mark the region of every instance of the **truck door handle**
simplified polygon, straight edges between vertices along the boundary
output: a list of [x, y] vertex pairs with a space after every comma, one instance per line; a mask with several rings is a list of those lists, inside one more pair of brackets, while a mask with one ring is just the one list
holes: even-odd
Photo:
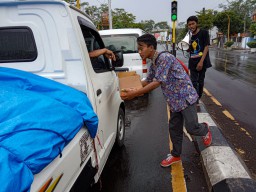
[[102, 92], [101, 88], [100, 90], [99, 88], [96, 92], [96, 95], [99, 96]]

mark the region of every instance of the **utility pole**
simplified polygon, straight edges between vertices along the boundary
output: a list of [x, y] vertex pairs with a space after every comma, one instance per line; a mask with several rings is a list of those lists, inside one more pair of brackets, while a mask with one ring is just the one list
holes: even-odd
[[79, 10], [81, 8], [80, 5], [80, 0], [75, 1], [77, 2], [76, 6]]
[[172, 49], [172, 53], [176, 58], [176, 51], [175, 47], [176, 43], [175, 40], [176, 38], [175, 34], [176, 36], [176, 28], [177, 12], [177, 1], [175, 0], [172, 1], [171, 14], [171, 19], [173, 23], [172, 30], [172, 45], [173, 51]]
[[230, 18], [228, 14], [228, 42], [230, 39]]
[[226, 14], [228, 18], [228, 28], [227, 37], [227, 41], [229, 41], [230, 27], [230, 16], [226, 13], [224, 11], [225, 16]]
[[109, 29], [112, 29], [112, 17], [111, 4], [111, 0], [108, 0], [108, 4], [109, 14]]

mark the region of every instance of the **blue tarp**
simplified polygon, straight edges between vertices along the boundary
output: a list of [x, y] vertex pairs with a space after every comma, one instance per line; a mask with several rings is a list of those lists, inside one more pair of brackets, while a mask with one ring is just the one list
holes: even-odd
[[33, 181], [33, 175], [40, 172], [46, 166], [56, 157], [60, 154], [63, 149], [82, 127], [86, 125], [92, 138], [96, 135], [98, 124], [98, 119], [92, 108], [91, 104], [87, 97], [84, 93], [59, 83], [30, 73], [18, 70], [0, 67], [0, 160], [0, 172], [1, 176], [0, 181], [1, 186], [0, 191], [29, 191], [31, 185]]

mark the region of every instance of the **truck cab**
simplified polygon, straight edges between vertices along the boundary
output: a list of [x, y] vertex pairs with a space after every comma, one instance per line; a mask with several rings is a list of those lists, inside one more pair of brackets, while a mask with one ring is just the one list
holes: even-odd
[[[114, 143], [121, 147], [124, 143], [125, 107], [123, 102], [120, 97], [118, 79], [114, 69], [116, 63], [111, 63], [103, 54], [96, 58], [90, 58], [88, 53], [96, 49], [105, 48], [104, 44], [97, 30], [89, 16], [79, 10], [66, 2], [58, 0], [2, 0], [0, 4], [0, 63], [1, 67], [12, 68], [28, 72], [66, 85], [85, 93], [90, 101], [94, 111], [97, 114], [99, 121], [97, 133], [95, 138], [91, 138], [86, 127], [81, 128], [72, 140], [65, 147], [61, 154], [63, 155], [57, 157], [39, 173], [34, 174], [34, 180], [30, 188], [31, 191], [38, 191], [55, 187], [55, 191], [66, 191], [75, 190], [82, 182], [85, 188], [92, 183], [97, 182], [100, 176]], [[84, 180], [79, 179], [82, 175], [88, 179]]]

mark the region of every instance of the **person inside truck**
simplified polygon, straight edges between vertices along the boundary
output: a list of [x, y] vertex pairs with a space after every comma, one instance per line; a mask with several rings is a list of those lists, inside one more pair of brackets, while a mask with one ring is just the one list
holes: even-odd
[[106, 48], [101, 48], [103, 49], [92, 50], [94, 51], [89, 52], [89, 56], [90, 58], [94, 58], [100, 56], [100, 55], [104, 55], [109, 59], [116, 61], [116, 58], [113, 52], [110, 50]]

